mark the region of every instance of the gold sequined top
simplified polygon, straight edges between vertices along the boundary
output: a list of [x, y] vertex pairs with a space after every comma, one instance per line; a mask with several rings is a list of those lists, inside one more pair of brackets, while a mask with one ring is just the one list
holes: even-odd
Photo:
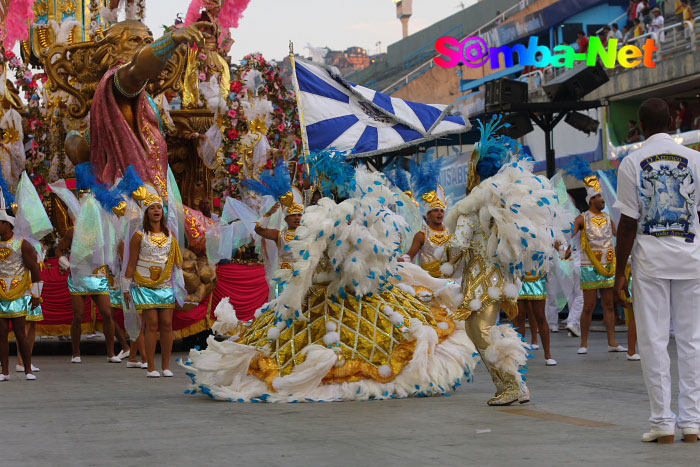
[[[614, 251], [612, 227], [612, 222], [610, 217], [606, 212], [599, 215], [594, 215], [591, 211], [587, 211], [583, 214], [584, 220], [584, 231], [591, 249], [602, 265], [608, 265], [614, 261]], [[591, 259], [585, 253], [581, 255], [581, 266], [592, 266]]]
[[469, 305], [472, 300], [480, 300], [484, 306], [498, 301], [499, 297], [489, 297], [487, 292], [489, 287], [503, 288], [503, 275], [500, 268], [491, 261], [486, 261], [488, 254], [486, 250], [488, 243], [488, 233], [480, 227], [477, 215], [461, 216], [457, 221], [457, 229], [455, 233], [455, 243], [465, 251], [466, 259], [464, 272], [462, 276], [462, 291], [464, 295], [464, 300], [461, 308], [469, 309]]
[[426, 239], [418, 253], [418, 264], [424, 265], [438, 261], [440, 263], [447, 261], [447, 256], [448, 244], [452, 236], [445, 226], [444, 231], [437, 231], [432, 229], [428, 226], [425, 226], [422, 230]]
[[[138, 261], [136, 269], [141, 276], [155, 280], [159, 278], [167, 263], [173, 241], [173, 236], [162, 233], [146, 233], [142, 231], [137, 231], [142, 237]], [[169, 281], [166, 281], [153, 288], [163, 288], [170, 287]]]
[[293, 269], [293, 264], [296, 260], [294, 253], [290, 250], [286, 250], [285, 247], [292, 241], [293, 241], [296, 235], [294, 230], [286, 229], [281, 231], [280, 230], [278, 241], [278, 253], [280, 268], [287, 269]]
[[22, 281], [24, 275], [26, 270], [24, 263], [21, 249], [23, 240], [22, 237], [14, 236], [6, 242], [0, 241], [0, 286], [5, 293], [13, 288]]

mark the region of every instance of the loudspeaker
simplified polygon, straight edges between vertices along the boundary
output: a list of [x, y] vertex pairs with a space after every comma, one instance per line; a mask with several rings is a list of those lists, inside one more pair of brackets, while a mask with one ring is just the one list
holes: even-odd
[[565, 118], [565, 122], [573, 127], [578, 130], [584, 132], [588, 134], [597, 132], [599, 125], [598, 121], [582, 113], [578, 112], [570, 112]]
[[563, 73], [543, 86], [543, 88], [552, 102], [557, 101], [574, 101], [579, 100], [608, 81], [609, 78], [604, 68], [598, 63], [594, 66], [588, 66], [582, 63]]
[[520, 138], [533, 131], [533, 126], [529, 116], [526, 114], [509, 114], [501, 121], [510, 125], [509, 127], [501, 129], [499, 133], [514, 139]]
[[524, 82], [507, 79], [501, 79], [492, 81], [486, 83], [485, 88], [485, 107], [507, 104], [514, 104], [527, 103], [528, 99], [528, 84]]

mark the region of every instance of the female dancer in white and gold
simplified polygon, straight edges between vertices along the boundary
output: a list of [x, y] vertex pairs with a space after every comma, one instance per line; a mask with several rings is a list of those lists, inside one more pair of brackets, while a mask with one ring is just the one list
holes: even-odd
[[169, 366], [173, 342], [172, 318], [176, 300], [172, 279], [174, 269], [182, 265], [182, 255], [176, 237], [168, 231], [162, 199], [152, 185], [147, 185], [148, 192], [140, 203], [144, 209], [142, 229], [137, 230], [130, 239], [129, 256], [125, 276], [122, 281], [122, 289], [126, 307], [134, 306], [144, 319], [145, 325], [145, 347], [148, 366], [148, 377], [156, 378], [160, 376], [155, 366], [155, 352], [159, 331], [160, 338], [163, 376], [168, 377], [174, 376]]

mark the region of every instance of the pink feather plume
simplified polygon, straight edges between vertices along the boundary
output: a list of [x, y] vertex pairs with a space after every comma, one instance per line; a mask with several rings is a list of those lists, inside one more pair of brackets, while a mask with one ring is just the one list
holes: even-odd
[[[242, 17], [251, 0], [224, 0], [223, 5], [220, 10], [219, 14], [216, 19], [222, 29], [226, 30], [232, 27], [237, 28]], [[188, 26], [198, 21], [201, 11], [204, 7], [205, 0], [192, 0], [188, 9], [184, 26]]]
[[3, 42], [4, 49], [10, 52], [13, 48], [17, 41], [24, 40], [28, 38], [29, 27], [33, 21], [34, 17], [32, 6], [34, 0], [13, 0], [10, 4], [8, 15], [5, 19], [3, 28], [5, 31]]

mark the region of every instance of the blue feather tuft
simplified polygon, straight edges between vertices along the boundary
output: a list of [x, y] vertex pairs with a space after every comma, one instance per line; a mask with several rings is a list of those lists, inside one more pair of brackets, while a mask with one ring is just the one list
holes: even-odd
[[89, 162], [79, 164], [75, 167], [76, 177], [76, 186], [78, 190], [88, 190], [93, 193], [95, 197], [100, 204], [106, 211], [111, 212], [113, 208], [117, 207], [123, 199], [122, 195], [117, 188], [111, 190], [104, 184], [99, 181], [95, 173], [95, 167]]
[[394, 169], [387, 173], [386, 172], [387, 177], [393, 185], [397, 187], [400, 191], [405, 192], [411, 190], [411, 186], [408, 175], [408, 172], [401, 167], [397, 159], [394, 166]]
[[273, 170], [267, 170], [260, 174], [259, 181], [247, 179], [242, 180], [241, 183], [244, 187], [253, 191], [261, 195], [272, 195], [276, 200], [292, 190], [291, 178], [287, 164], [284, 160], [281, 160]]
[[477, 172], [482, 181], [496, 174], [500, 169], [504, 165], [512, 159], [521, 157], [522, 147], [518, 142], [507, 136], [497, 134], [496, 133], [509, 125], [502, 123], [502, 115], [494, 115], [490, 121], [485, 124], [479, 119], [478, 124], [481, 134], [480, 141], [476, 143], [475, 151], [477, 151], [479, 158], [477, 164]]
[[575, 156], [569, 164], [563, 168], [564, 172], [582, 181], [587, 177], [595, 174], [590, 165], [586, 160], [579, 156]]
[[116, 189], [121, 195], [126, 197], [130, 197], [132, 193], [144, 184], [138, 172], [134, 166], [130, 165], [126, 168], [122, 180], [117, 184]]
[[414, 192], [414, 197], [418, 200], [422, 195], [436, 189], [438, 185], [440, 172], [442, 166], [443, 160], [439, 158], [434, 158], [430, 153], [426, 153], [419, 164], [414, 162], [411, 165], [411, 180]]
[[310, 169], [310, 176], [321, 192], [323, 196], [330, 197], [336, 195], [340, 197], [348, 197], [355, 189], [355, 169], [347, 160], [348, 151], [343, 152], [333, 148], [326, 150], [315, 152], [305, 157], [305, 159]]

